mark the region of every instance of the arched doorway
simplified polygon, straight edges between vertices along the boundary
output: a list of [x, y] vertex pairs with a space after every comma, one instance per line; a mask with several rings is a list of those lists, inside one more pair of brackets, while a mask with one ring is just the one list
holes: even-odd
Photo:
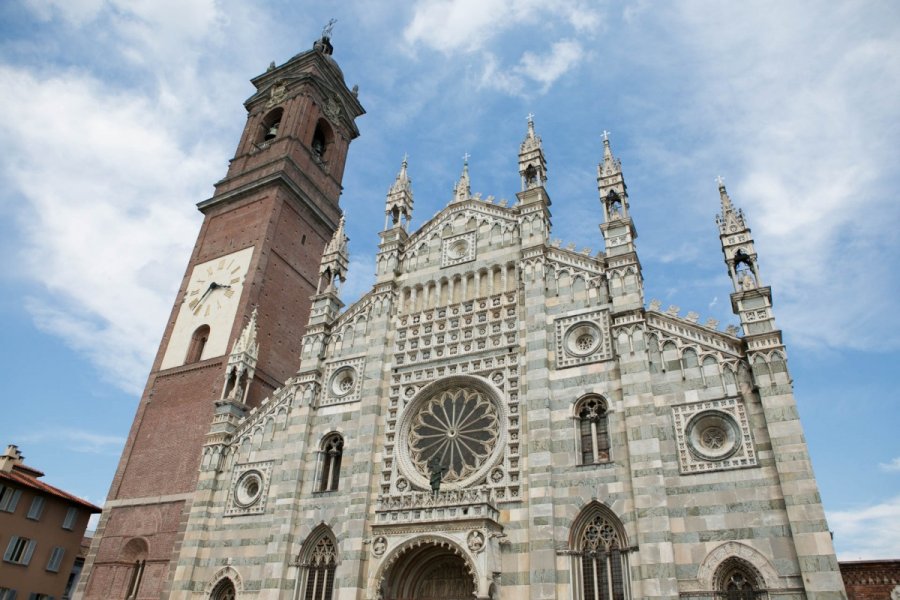
[[383, 600], [472, 600], [475, 596], [475, 583], [469, 566], [458, 550], [446, 544], [426, 543], [411, 547], [401, 553], [385, 573], [381, 586]]

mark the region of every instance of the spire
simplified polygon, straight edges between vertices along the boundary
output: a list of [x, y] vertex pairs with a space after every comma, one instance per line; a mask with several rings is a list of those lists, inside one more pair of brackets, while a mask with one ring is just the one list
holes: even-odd
[[471, 196], [470, 182], [468, 170], [468, 163], [469, 153], [464, 153], [464, 163], [462, 172], [460, 178], [454, 188], [454, 202], [458, 202], [468, 200]]
[[604, 177], [610, 177], [616, 174], [621, 174], [621, 162], [619, 159], [615, 158], [611, 150], [609, 138], [610, 132], [604, 129], [603, 134], [603, 141], [604, 151], [603, 162], [598, 169], [598, 173]]
[[321, 262], [319, 283], [317, 287], [317, 294], [322, 293], [326, 294], [331, 293], [336, 294], [339, 283], [345, 280], [349, 262], [347, 245], [349, 240], [345, 232], [345, 218], [342, 213], [338, 226], [332, 238], [326, 246]]
[[332, 238], [326, 246], [323, 254], [336, 253], [345, 253], [346, 255], [348, 238], [345, 233], [345, 216], [342, 214], [339, 221], [338, 227]]
[[603, 158], [597, 168], [598, 188], [604, 219], [600, 226], [604, 239], [609, 270], [610, 290], [614, 313], [643, 310], [643, 275], [635, 243], [637, 232], [630, 214], [629, 200], [620, 162], [612, 153], [608, 131], [603, 131]]
[[407, 172], [408, 162], [408, 156], [404, 155], [400, 170], [387, 195], [385, 213], [385, 231], [389, 227], [388, 218], [392, 227], [398, 227], [407, 228], [411, 217], [413, 206], [413, 195], [410, 179]]
[[723, 255], [734, 289], [731, 298], [733, 312], [740, 317], [745, 339], [754, 339], [753, 344], [758, 349], [765, 347], [775, 347], [781, 345], [780, 335], [777, 331], [773, 314], [771, 288], [763, 285], [761, 280], [758, 259], [750, 229], [741, 210], [734, 207], [726, 189], [722, 178], [718, 176], [717, 180], [722, 212], [716, 218]]
[[735, 209], [727, 192], [722, 175], [715, 178], [718, 186], [722, 211], [717, 217], [716, 221], [719, 226], [721, 235], [745, 229], [750, 230], [746, 226], [743, 213], [740, 209]]
[[254, 308], [249, 321], [234, 344], [226, 368], [226, 376], [221, 398], [224, 401], [234, 402], [240, 404], [246, 403], [249, 388], [254, 376], [259, 352], [257, 317], [257, 307]]
[[535, 134], [534, 115], [530, 113], [527, 117], [527, 130], [525, 138], [520, 146], [519, 157], [519, 169], [521, 180], [522, 191], [543, 186], [547, 179], [547, 167], [540, 137]]
[[256, 307], [254, 307], [249, 321], [238, 338], [235, 342], [232, 349], [232, 355], [247, 353], [251, 355], [255, 358], [258, 354], [258, 350], [259, 346], [257, 341], [258, 335], [257, 318], [258, 312]]
[[622, 172], [621, 161], [614, 156], [612, 152], [609, 138], [610, 132], [603, 130], [603, 160], [598, 166], [598, 187], [604, 211], [604, 222], [608, 223], [622, 218], [630, 221], [627, 191]]

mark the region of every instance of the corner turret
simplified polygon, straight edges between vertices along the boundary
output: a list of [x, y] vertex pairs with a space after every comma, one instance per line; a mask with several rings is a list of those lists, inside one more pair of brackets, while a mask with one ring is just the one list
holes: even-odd
[[614, 312], [625, 312], [639, 310], [643, 308], [643, 282], [642, 271], [635, 244], [637, 233], [629, 211], [628, 197], [621, 166], [621, 161], [613, 155], [610, 144], [608, 131], [603, 131], [603, 161], [598, 164], [598, 188], [604, 219], [600, 227], [605, 243], [607, 262], [607, 274]]
[[782, 346], [781, 335], [776, 326], [772, 309], [772, 296], [770, 287], [762, 285], [757, 256], [751, 231], [741, 210], [735, 208], [728, 194], [722, 178], [718, 176], [717, 180], [721, 206], [721, 212], [716, 219], [720, 234], [720, 240], [724, 258], [734, 289], [731, 298], [733, 312], [740, 317], [743, 332], [749, 346], [758, 349]]

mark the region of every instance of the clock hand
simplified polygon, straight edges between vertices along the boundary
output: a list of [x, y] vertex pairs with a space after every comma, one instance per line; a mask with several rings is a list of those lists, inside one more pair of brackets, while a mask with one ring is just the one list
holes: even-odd
[[202, 296], [198, 300], [193, 312], [196, 314], [203, 302], [206, 298], [213, 290], [215, 285], [218, 285], [213, 282], [209, 286]]

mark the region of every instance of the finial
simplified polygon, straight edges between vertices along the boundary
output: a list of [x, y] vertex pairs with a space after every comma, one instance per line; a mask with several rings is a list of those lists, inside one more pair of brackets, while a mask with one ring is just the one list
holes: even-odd
[[720, 175], [718, 175], [715, 180], [717, 183], [720, 190], [724, 189], [725, 187], [724, 182], [724, 178]]
[[463, 155], [464, 162], [464, 166], [467, 166], [468, 162], [468, 158], [469, 159], [471, 155], [467, 152]]
[[611, 132], [605, 129], [602, 133], [603, 141], [605, 145], [609, 145], [609, 136]]
[[408, 166], [408, 153], [405, 152], [402, 161], [402, 168], [405, 170]]
[[528, 132], [528, 137], [533, 139], [535, 137], [534, 122], [534, 114], [530, 112], [527, 116]]
[[323, 28], [321, 37], [325, 39], [330, 39], [334, 26], [337, 22], [337, 18], [331, 18], [328, 22]]

